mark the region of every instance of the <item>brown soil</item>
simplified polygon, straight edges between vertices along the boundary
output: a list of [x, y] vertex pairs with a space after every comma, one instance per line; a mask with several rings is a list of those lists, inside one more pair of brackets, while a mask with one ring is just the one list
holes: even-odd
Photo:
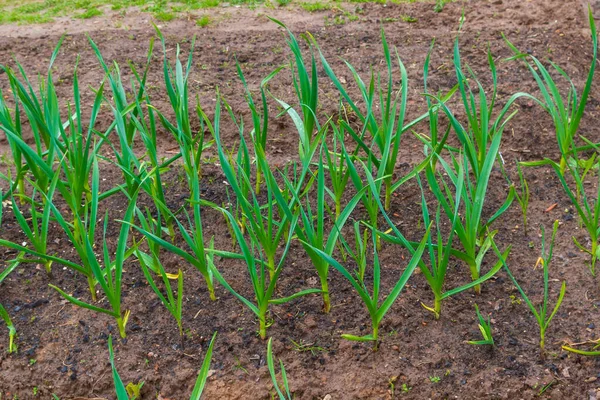
[[[336, 399], [443, 398], [535, 398], [544, 385], [552, 383], [542, 398], [597, 398], [600, 362], [561, 351], [560, 343], [584, 341], [598, 337], [600, 292], [587, 267], [588, 259], [572, 244], [572, 234], [583, 240], [573, 209], [550, 169], [526, 170], [531, 189], [530, 232], [524, 235], [516, 203], [495, 225], [501, 246], [514, 245], [508, 263], [526, 291], [540, 300], [542, 274], [533, 268], [540, 253], [539, 223], [549, 228], [556, 218], [561, 221], [551, 272], [551, 299], [555, 299], [562, 280], [567, 280], [567, 296], [548, 332], [546, 357], [540, 356], [536, 321], [524, 303], [516, 304], [510, 297], [518, 294], [504, 272], [484, 285], [481, 297], [467, 292], [446, 300], [441, 320], [435, 321], [419, 302], [432, 303], [431, 294], [422, 275], [416, 274], [383, 322], [381, 351], [373, 353], [369, 346], [341, 340], [340, 333], [358, 334], [369, 327], [368, 313], [347, 281], [332, 270], [330, 276], [333, 305], [330, 315], [322, 314], [319, 296], [311, 296], [272, 309], [274, 322], [267, 333], [274, 338], [274, 355], [284, 361], [296, 399]], [[431, 39], [436, 38], [430, 82], [433, 90], [446, 90], [456, 83], [450, 55], [462, 9], [467, 20], [459, 36], [463, 60], [479, 73], [484, 84], [491, 83], [485, 54], [488, 44], [498, 60], [511, 55], [500, 35], [502, 31], [521, 49], [559, 63], [581, 88], [591, 59], [591, 48], [584, 9], [579, 0], [482, 0], [447, 4], [442, 13], [434, 13], [432, 4], [389, 5], [354, 3], [340, 6], [361, 18], [341, 25], [329, 24], [342, 10], [309, 13], [293, 7], [251, 10], [231, 7], [211, 13], [218, 24], [206, 29], [196, 27], [193, 16], [162, 25], [172, 55], [176, 43], [198, 36], [191, 91], [208, 111], [214, 106], [217, 85], [235, 111], [249, 121], [233, 56], [242, 63], [248, 82], [256, 89], [262, 78], [289, 58], [284, 35], [265, 15], [284, 21], [295, 33], [312, 32], [335, 70], [352, 81], [339, 56], [349, 60], [362, 75], [383, 65], [379, 28], [389, 17], [399, 21], [383, 25], [390, 43], [397, 47], [411, 79], [409, 112], [414, 117], [423, 112], [422, 67]], [[219, 331], [204, 399], [268, 399], [274, 392], [265, 361], [266, 343], [257, 338], [255, 317], [225, 289], [217, 285], [218, 302], [210, 302], [201, 274], [175, 257], [165, 255], [166, 266], [185, 270], [184, 326], [187, 334], [182, 346], [174, 320], [163, 308], [133, 261], [126, 264], [124, 307], [132, 310], [127, 339], [116, 342], [117, 367], [125, 383], [144, 381], [143, 398], [183, 399], [188, 398], [212, 332]], [[108, 360], [107, 337], [116, 330], [111, 318], [74, 307], [47, 286], [50, 282], [87, 299], [85, 280], [56, 264], [52, 279], [35, 266], [23, 265], [1, 285], [0, 302], [8, 309], [18, 329], [18, 355], [7, 355], [5, 331], [0, 328], [0, 399], [31, 399], [37, 387], [37, 398], [115, 398]], [[54, 68], [57, 89], [65, 102], [72, 94], [72, 67], [80, 53], [80, 87], [97, 86], [103, 75], [84, 34], [92, 36], [107, 61], [117, 61], [124, 71], [128, 60], [142, 65], [153, 30], [143, 14], [131, 13], [124, 18], [116, 15], [88, 21], [65, 21], [39, 26], [0, 26], [0, 61], [12, 65], [12, 55], [32, 74], [45, 71], [53, 49], [63, 31], [68, 33]], [[501, 150], [511, 177], [516, 178], [515, 161], [558, 156], [552, 123], [541, 109], [523, 101], [518, 114], [506, 131]], [[411, 181], [393, 201], [392, 213], [402, 232], [414, 240], [422, 236], [418, 186]], [[299, 244], [294, 242], [279, 288], [279, 296], [316, 285], [316, 275]], [[272, 124], [268, 149], [274, 165], [296, 158], [297, 138], [291, 122], [284, 115]], [[534, 80], [522, 65], [498, 61], [499, 95], [504, 102], [515, 91], [537, 92]], [[473, 303], [492, 317], [496, 348], [471, 347], [464, 341], [479, 338]], [[386, 290], [406, 265], [404, 252], [395, 246], [384, 245], [381, 256]], [[220, 203], [227, 198], [219, 166], [206, 165], [202, 182], [206, 199]], [[600, 126], [595, 122], [600, 110], [599, 83], [596, 79], [581, 130], [586, 137], [600, 142]], [[249, 296], [250, 287], [243, 263], [223, 260], [218, 265], [234, 288]], [[151, 100], [159, 109], [166, 110], [160, 54], [157, 50], [150, 72]], [[207, 234], [216, 236], [216, 247], [228, 248], [231, 242], [221, 216], [208, 210], [203, 217]], [[401, 151], [399, 171], [404, 173], [421, 158], [419, 141], [406, 133]], [[169, 201], [180, 206], [187, 193], [179, 178], [181, 172], [174, 168], [167, 176]], [[323, 116], [334, 113], [338, 96], [322, 73], [320, 96]], [[508, 186], [497, 171], [490, 188], [488, 211], [500, 205]], [[288, 71], [272, 82], [271, 91], [289, 101], [294, 101]], [[69, 257], [68, 240], [53, 226], [50, 251]], [[447, 287], [451, 288], [468, 281], [465, 265], [453, 263]], [[5, 215], [1, 237], [23, 241], [13, 216]], [[123, 214], [123, 198], [113, 197], [101, 204], [115, 219]], [[104, 189], [110, 188], [122, 178], [107, 164], [102, 171]], [[165, 155], [175, 144], [166, 134], [158, 145]], [[223, 139], [233, 146], [238, 132], [224, 128]], [[297, 352], [291, 341], [315, 346], [315, 351]], [[86, 89], [83, 104], [90, 104], [94, 93]], [[0, 86], [6, 96], [8, 84], [0, 74]], [[418, 19], [413, 24], [402, 21], [402, 14]], [[3, 260], [15, 255], [3, 249]], [[1, 151], [8, 152], [4, 138]], [[401, 392], [404, 383], [411, 391]]]

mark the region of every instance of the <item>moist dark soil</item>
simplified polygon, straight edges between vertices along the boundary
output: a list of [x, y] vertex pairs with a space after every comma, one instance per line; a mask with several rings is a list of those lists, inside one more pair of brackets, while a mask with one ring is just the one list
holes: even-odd
[[[540, 224], [550, 231], [554, 219], [561, 221], [549, 276], [552, 307], [563, 280], [567, 282], [566, 298], [547, 333], [545, 354], [540, 353], [536, 321], [503, 270], [483, 285], [481, 296], [468, 291], [445, 300], [441, 318], [437, 321], [419, 303], [432, 304], [432, 295], [422, 275], [416, 272], [383, 322], [379, 352], [373, 352], [369, 345], [340, 339], [342, 333], [364, 335], [370, 328], [367, 310], [348, 282], [332, 268], [329, 276], [333, 309], [324, 315], [319, 295], [309, 296], [273, 308], [268, 335], [273, 337], [274, 355], [284, 362], [295, 399], [487, 398], [502, 399], [524, 398], [595, 399], [600, 386], [600, 360], [562, 352], [561, 343], [589, 341], [600, 336], [598, 281], [588, 271], [589, 258], [574, 246], [572, 236], [585, 243], [586, 238], [574, 210], [550, 167], [525, 170], [530, 187], [529, 232], [524, 232], [521, 213], [516, 203], [493, 225], [500, 248], [513, 247], [507, 264], [536, 303], [542, 299], [542, 271], [534, 268], [541, 251]], [[295, 34], [312, 33], [335, 71], [347, 81], [350, 92], [358, 95], [342, 59], [348, 60], [366, 80], [371, 69], [385, 71], [380, 26], [406, 66], [410, 81], [408, 115], [413, 119], [425, 111], [422, 81], [424, 60], [433, 37], [436, 41], [432, 58], [429, 84], [432, 91], [447, 91], [457, 83], [452, 63], [452, 42], [459, 36], [462, 60], [476, 72], [487, 89], [492, 84], [486, 56], [488, 46], [498, 64], [498, 110], [515, 91], [538, 93], [534, 79], [522, 64], [502, 61], [511, 54], [500, 34], [504, 33], [520, 50], [559, 63], [581, 89], [591, 61], [591, 45], [585, 10], [580, 0], [482, 0], [449, 3], [437, 14], [432, 3], [384, 4], [350, 3], [312, 14], [295, 7], [250, 9], [230, 7], [210, 11], [215, 24], [204, 29], [195, 25], [196, 14], [160, 25], [166, 38], [169, 56], [174, 56], [179, 42], [185, 58], [193, 35], [197, 36], [190, 93], [212, 117], [217, 86], [236, 114], [250, 120], [234, 61], [239, 60], [251, 89], [255, 92], [264, 76], [290, 60], [284, 31], [265, 17], [272, 16], [286, 23]], [[255, 316], [225, 289], [217, 284], [217, 301], [210, 301], [203, 278], [191, 265], [165, 252], [162, 260], [169, 271], [183, 270], [185, 278], [183, 322], [185, 334], [181, 340], [174, 320], [157, 299], [133, 258], [126, 263], [123, 287], [124, 308], [132, 310], [126, 340], [115, 340], [116, 364], [125, 383], [143, 381], [142, 399], [188, 399], [212, 333], [218, 332], [205, 399], [270, 399], [275, 392], [266, 365], [266, 342], [258, 338]], [[106, 340], [119, 335], [112, 318], [73, 306], [47, 285], [51, 283], [88, 302], [87, 280], [58, 264], [49, 278], [41, 266], [23, 264], [0, 285], [0, 302], [7, 308], [18, 330], [18, 354], [8, 355], [4, 328], [0, 342], [0, 399], [49, 399], [54, 393], [61, 399], [115, 399]], [[143, 66], [154, 30], [146, 15], [133, 12], [84, 21], [63, 20], [41, 26], [0, 26], [0, 62], [14, 67], [17, 59], [31, 76], [45, 74], [54, 47], [63, 33], [67, 35], [52, 70], [61, 102], [72, 100], [73, 67], [78, 55], [82, 103], [89, 105], [104, 74], [92, 52], [86, 34], [96, 42], [107, 62], [118, 62], [127, 80], [132, 77], [126, 63]], [[552, 123], [545, 111], [530, 101], [518, 101], [518, 114], [505, 129], [501, 150], [508, 176], [517, 181], [516, 162], [558, 157], [558, 151]], [[408, 238], [419, 241], [423, 234], [419, 186], [410, 180], [394, 196], [390, 216]], [[267, 150], [272, 165], [279, 166], [297, 158], [298, 137], [292, 121], [273, 107]], [[276, 295], [285, 297], [299, 290], [318, 286], [318, 278], [299, 242], [293, 242]], [[228, 201], [225, 180], [211, 150], [207, 152], [201, 183], [204, 199], [220, 204]], [[387, 293], [408, 263], [407, 253], [397, 246], [384, 243], [381, 253], [383, 292]], [[149, 92], [153, 105], [170, 115], [162, 77], [162, 54], [156, 45], [149, 73]], [[580, 133], [594, 142], [600, 141], [600, 83], [596, 78]], [[217, 266], [232, 286], [252, 299], [246, 266], [240, 261], [217, 260]], [[233, 249], [223, 216], [207, 208], [203, 215], [205, 235], [215, 237], [216, 248]], [[177, 165], [164, 176], [169, 206], [184, 205], [187, 193], [183, 171]], [[422, 144], [408, 131], [403, 138], [397, 174], [406, 174], [422, 157]], [[488, 216], [503, 203], [510, 185], [497, 168], [493, 174], [485, 210]], [[495, 348], [470, 346], [466, 341], [481, 339], [473, 304], [492, 319]], [[320, 72], [320, 116], [335, 115], [339, 98], [333, 86]], [[76, 260], [76, 255], [57, 225], [51, 226], [49, 252]], [[269, 84], [271, 93], [295, 105], [289, 70], [283, 72]], [[467, 283], [470, 275], [462, 262], [451, 260], [447, 289]], [[5, 212], [0, 237], [20, 242], [25, 240], [11, 212]], [[100, 204], [113, 220], [122, 217], [127, 204], [123, 197], [115, 194]], [[110, 189], [123, 180], [117, 168], [104, 162], [101, 169], [102, 190]], [[159, 152], [166, 157], [176, 149], [176, 142], [163, 130], [159, 139]], [[225, 124], [221, 132], [226, 147], [234, 147], [240, 136], [231, 123]], [[110, 223], [107, 239], [114, 250], [119, 224]], [[5, 75], [0, 75], [0, 85], [6, 98], [11, 96]], [[110, 113], [103, 113], [99, 126], [109, 126]], [[16, 253], [2, 249], [2, 260], [12, 259]], [[0, 151], [10, 154], [6, 140], [2, 137]], [[460, 33], [457, 26], [464, 10], [465, 22]], [[427, 123], [416, 126], [416, 131], [427, 133]], [[496, 260], [492, 257], [483, 263], [486, 271]], [[359, 205], [352, 218], [365, 217]], [[151, 206], [151, 199], [142, 197], [139, 204]], [[460, 116], [464, 114], [455, 101], [452, 108]]]

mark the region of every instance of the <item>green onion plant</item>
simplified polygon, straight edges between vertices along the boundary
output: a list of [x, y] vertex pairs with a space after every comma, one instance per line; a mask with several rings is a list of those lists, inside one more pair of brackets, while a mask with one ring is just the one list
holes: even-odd
[[[541, 265], [543, 270], [543, 300], [539, 307], [534, 306], [530, 299], [521, 287], [503, 259], [504, 268], [515, 286], [535, 317], [539, 326], [540, 336], [540, 340], [539, 344], [543, 353], [545, 346], [545, 334], [551, 322], [561, 305], [566, 292], [566, 281], [562, 282], [560, 291], [554, 307], [550, 312], [548, 301], [549, 293], [549, 265], [551, 261], [555, 238], [558, 230], [559, 222], [555, 221], [553, 225], [552, 237], [548, 248], [545, 239], [545, 231], [543, 226], [541, 226], [542, 242], [542, 246], [541, 257], [538, 258], [536, 265]], [[495, 253], [499, 253], [495, 244], [496, 243], [492, 243]]]
[[371, 333], [364, 336], [358, 336], [350, 334], [343, 334], [342, 337], [347, 340], [363, 342], [373, 342], [373, 351], [377, 351], [379, 340], [379, 327], [383, 318], [395, 302], [418, 264], [425, 249], [431, 226], [428, 226], [426, 233], [407, 266], [390, 292], [381, 302], [380, 296], [381, 282], [381, 267], [376, 242], [376, 234], [372, 231], [373, 255], [373, 285], [371, 293], [367, 288], [364, 281], [356, 277], [345, 267], [337, 261], [330, 255], [317, 248], [312, 249], [329, 264], [344, 276], [352, 285], [357, 292], [367, 308], [371, 318]]
[[289, 37], [286, 42], [293, 54], [293, 61], [290, 62], [294, 91], [297, 97], [300, 109], [300, 114], [291, 106], [282, 100], [275, 98], [275, 99], [283, 109], [283, 112], [289, 115], [298, 131], [299, 137], [299, 155], [301, 162], [305, 165], [311, 162], [314, 151], [321, 143], [322, 128], [319, 124], [317, 117], [318, 95], [318, 74], [314, 54], [311, 48], [310, 61], [310, 74], [304, 61], [302, 53], [298, 42], [293, 33], [281, 22], [273, 18], [269, 17], [269, 19], [286, 30]]
[[[7, 310], [0, 303], [0, 316], [4, 321], [6, 325], [9, 332], [9, 338], [8, 353], [14, 353], [17, 351], [17, 347], [15, 343], [17, 332], [15, 327], [9, 315]], [[0, 283], [13, 271], [21, 264], [19, 260], [23, 253], [20, 253], [18, 257], [13, 260], [9, 261], [6, 268], [0, 273]]]
[[[200, 370], [191, 395], [190, 400], [200, 400], [202, 394], [207, 380], [211, 362], [213, 349], [217, 333], [215, 332], [211, 340], [207, 350]], [[117, 400], [134, 400], [130, 395], [120, 376], [117, 371], [114, 358], [114, 354], [112, 336], [109, 336], [108, 342], [109, 352], [109, 358], [111, 369]]]
[[323, 154], [326, 148], [322, 148], [319, 158], [316, 181], [316, 205], [311, 205], [308, 195], [304, 204], [298, 198], [301, 225], [297, 227], [295, 233], [312, 262], [320, 279], [323, 301], [323, 309], [326, 314], [331, 308], [328, 279], [330, 263], [322, 257], [322, 253], [332, 256], [336, 248], [342, 230], [356, 206], [367, 190], [366, 186], [360, 189], [351, 199], [341, 212], [338, 218], [333, 221], [333, 226], [327, 230], [326, 225], [326, 219], [328, 212], [325, 195], [325, 169], [323, 161]]
[[[507, 199], [493, 215], [486, 219], [482, 216], [490, 177], [500, 144], [501, 134], [497, 133], [493, 138], [482, 167], [476, 180], [472, 180], [468, 171], [470, 164], [466, 153], [461, 159], [452, 158], [452, 166], [439, 156], [438, 163], [442, 165], [442, 169], [450, 182], [449, 187], [441, 171], [436, 172], [431, 168], [426, 168], [426, 175], [428, 183], [434, 195], [448, 219], [454, 221], [457, 210], [451, 187], [456, 191], [460, 187], [464, 188], [460, 191], [464, 217], [456, 220], [455, 229], [456, 235], [464, 250], [454, 253], [467, 263], [471, 273], [472, 281], [477, 281], [481, 275], [481, 266], [486, 253], [490, 250], [492, 241], [496, 231], [489, 232], [488, 227], [507, 210], [514, 198], [514, 186], [510, 189]], [[474, 286], [475, 293], [480, 293], [480, 283]]]
[[[46, 193], [51, 183], [53, 174], [47, 173], [52, 170], [57, 154], [57, 144], [64, 124], [61, 118], [60, 109], [52, 74], [52, 67], [57, 57], [64, 38], [64, 35], [59, 41], [52, 54], [49, 65], [46, 80], [40, 78], [38, 87], [34, 88], [22, 65], [17, 60], [16, 64], [22, 79], [10, 67], [0, 66], [0, 70], [6, 73], [15, 103], [15, 118], [11, 118], [9, 107], [5, 102], [4, 96], [0, 100], [0, 127], [6, 135], [10, 147], [16, 174], [13, 184], [18, 195], [23, 199], [26, 194], [24, 182], [27, 174], [32, 175], [42, 193]], [[23, 129], [22, 120], [25, 116], [33, 135], [34, 142], [33, 146], [26, 145], [23, 139]]]
[[487, 345], [494, 346], [494, 342], [491, 325], [490, 317], [486, 320], [481, 314], [476, 303], [475, 308], [477, 317], [479, 322], [478, 323], [478, 327], [480, 331], [483, 338], [482, 340], [471, 341], [467, 341], [468, 344], [477, 345]]
[[[371, 71], [371, 76], [368, 84], [360, 77], [355, 69], [349, 62], [345, 62], [361, 94], [360, 100], [353, 100], [350, 95], [325, 58], [315, 39], [311, 35], [310, 40], [319, 53], [321, 62], [325, 72], [340, 94], [352, 115], [356, 116], [362, 125], [361, 129], [357, 131], [346, 121], [341, 120], [345, 130], [355, 141], [359, 149], [365, 153], [368, 161], [379, 171], [385, 188], [385, 210], [389, 210], [392, 194], [404, 183], [424, 168], [425, 162], [421, 163], [405, 176], [394, 181], [394, 172], [398, 159], [401, 137], [404, 132], [412, 128], [425, 119], [440, 106], [430, 107], [429, 111], [409, 122], [405, 122], [408, 91], [408, 76], [396, 49], [395, 57], [400, 71], [401, 87], [397, 93], [393, 86], [394, 81], [392, 57], [383, 29], [381, 35], [384, 54], [387, 70], [386, 84], [382, 85], [382, 77]], [[440, 98], [442, 102], [450, 99], [457, 88], [453, 88], [445, 95]], [[360, 103], [365, 103], [365, 111], [358, 107]], [[380, 118], [375, 114], [378, 107], [381, 113]], [[371, 144], [366, 138], [368, 132], [371, 139]]]
[[272, 351], [272, 338], [269, 338], [267, 345], [267, 363], [272, 382], [277, 393], [279, 400], [293, 400], [293, 397], [290, 391], [288, 380], [283, 361], [279, 360], [281, 375], [282, 384], [280, 385], [277, 379], [275, 370], [274, 359]]
[[[225, 153], [220, 135], [221, 115], [220, 103], [216, 106], [214, 118], [214, 125], [208, 123], [209, 129], [214, 135], [221, 166], [227, 180], [235, 195], [237, 204], [244, 218], [237, 222], [242, 233], [247, 230], [253, 243], [260, 247], [266, 258], [269, 277], [273, 279], [277, 266], [275, 260], [277, 251], [282, 245], [289, 228], [291, 221], [285, 213], [278, 217], [276, 214], [274, 193], [272, 185], [267, 184], [266, 204], [261, 204], [256, 195], [252, 190], [249, 151], [244, 138], [243, 129], [243, 124], [239, 124], [240, 134], [240, 146], [238, 152], [237, 162], [233, 165]], [[255, 157], [265, 157], [261, 147], [255, 145]], [[236, 125], [235, 118], [230, 108], [224, 103]], [[262, 164], [268, 168], [268, 163], [264, 159]], [[235, 222], [229, 219], [230, 224]]]
[[[261, 339], [266, 339], [267, 320], [270, 304], [283, 304], [305, 295], [311, 294], [322, 293], [317, 289], [306, 289], [287, 297], [274, 299], [276, 284], [283, 270], [285, 262], [292, 240], [291, 236], [288, 238], [272, 276], [270, 276], [265, 265], [264, 256], [264, 252], [259, 243], [256, 243], [252, 236], [249, 244], [248, 242], [235, 222], [233, 215], [225, 209], [217, 206], [213, 204], [212, 206], [223, 214], [231, 223], [240, 249], [242, 253], [252, 285], [255, 303], [238, 293], [232, 288], [212, 262], [210, 265], [214, 275], [221, 285], [224, 287], [252, 311], [257, 317], [259, 321], [259, 329], [258, 333]], [[294, 231], [297, 221], [297, 217], [291, 221], [290, 231]]]
[[[184, 277], [181, 269], [175, 274], [167, 273], [161, 261], [159, 251], [161, 246], [155, 241], [149, 240], [147, 243], [150, 249], [149, 254], [141, 251], [137, 246], [135, 253], [147, 282], [165, 307], [176, 320], [179, 331], [181, 337], [183, 337], [182, 314], [183, 308], [183, 289]], [[154, 233], [157, 237], [161, 237], [160, 217], [154, 219], [146, 209], [146, 215], [136, 208], [137, 216], [141, 226], [145, 231]], [[176, 280], [177, 284], [175, 293], [169, 281]], [[157, 284], [157, 278], [162, 281], [162, 292]]]
[[[464, 169], [459, 167], [458, 177], [457, 181], [458, 185], [455, 189], [455, 197], [453, 203], [453, 213], [451, 219], [451, 227], [446, 244], [444, 244], [441, 229], [442, 225], [441, 220], [441, 207], [438, 205], [435, 216], [436, 236], [436, 243], [433, 242], [431, 235], [428, 237], [427, 244], [429, 259], [431, 267], [427, 267], [422, 261], [418, 264], [434, 295], [434, 303], [433, 307], [427, 306], [422, 301], [422, 306], [433, 313], [436, 319], [440, 319], [442, 300], [446, 298], [457, 294], [481, 284], [496, 274], [502, 267], [502, 262], [498, 262], [485, 274], [474, 279], [468, 284], [444, 292], [444, 286], [448, 270], [447, 270], [451, 255], [458, 257], [467, 258], [466, 254], [453, 250], [452, 243], [457, 230], [457, 226], [460, 222], [460, 207], [464, 189]], [[416, 176], [421, 190], [421, 205], [425, 227], [432, 223], [420, 178]], [[510, 251], [510, 245], [501, 257], [507, 258]]]
[[558, 170], [558, 175], [564, 175], [567, 170], [568, 161], [571, 156], [577, 158], [577, 152], [581, 150], [576, 143], [576, 138], [579, 126], [583, 117], [585, 108], [590, 94], [597, 61], [598, 40], [596, 26], [591, 8], [588, 4], [588, 16], [592, 42], [592, 59], [586, 82], [579, 98], [574, 84], [565, 71], [559, 66], [551, 61], [550, 64], [555, 71], [569, 83], [569, 89], [566, 97], [562, 96], [549, 70], [535, 57], [520, 51], [504, 36], [505, 41], [514, 54], [509, 60], [516, 59], [531, 60], [531, 63], [526, 61], [526, 65], [537, 83], [542, 95], [542, 100], [534, 100], [539, 104], [549, 113], [554, 123], [557, 142], [561, 155]]
[[[67, 300], [75, 305], [112, 316], [115, 320], [121, 337], [126, 338], [125, 330], [130, 314], [129, 310], [122, 311], [122, 281], [124, 264], [131, 254], [135, 252], [137, 246], [128, 247], [128, 240], [130, 228], [130, 224], [122, 221], [114, 257], [112, 261], [106, 239], [108, 224], [108, 212], [104, 219], [103, 246], [103, 259], [99, 260], [95, 253], [94, 247], [93, 236], [83, 235], [81, 243], [74, 244], [81, 258], [92, 272], [93, 278], [91, 289], [95, 290], [96, 283], [100, 285], [101, 289], [109, 304], [110, 308], [102, 308], [80, 300], [67, 293], [55, 285], [49, 285]], [[53, 207], [55, 217], [73, 243], [74, 238], [69, 226], [55, 207]], [[129, 200], [129, 205], [122, 220], [130, 221], [133, 217], [136, 206], [136, 197]], [[93, 167], [97, 171], [97, 164]]]
[[[533, 64], [526, 63], [539, 87], [543, 100], [536, 100], [551, 116], [555, 126], [557, 142], [562, 157], [559, 162], [546, 158], [540, 161], [522, 162], [524, 166], [539, 166], [548, 165], [553, 168], [562, 185], [565, 192], [577, 211], [583, 226], [588, 233], [591, 246], [587, 247], [573, 237], [576, 246], [591, 256], [590, 271], [594, 276], [596, 261], [600, 253], [599, 241], [600, 237], [600, 203], [596, 200], [600, 191], [600, 186], [595, 199], [586, 194], [584, 178], [592, 166], [593, 160], [588, 164], [584, 163], [580, 152], [591, 149], [597, 150], [597, 146], [583, 136], [578, 135], [588, 145], [577, 147], [576, 138], [579, 126], [584, 114], [585, 107], [590, 93], [597, 60], [597, 49], [598, 45], [597, 32], [591, 9], [589, 9], [589, 23], [592, 34], [593, 54], [592, 62], [585, 85], [580, 98], [572, 81], [563, 69], [551, 62], [551, 66], [569, 83], [569, 89], [565, 99], [562, 95], [550, 73], [539, 60], [534, 57], [522, 53], [505, 38], [507, 44], [516, 55], [512, 59], [530, 58]], [[579, 167], [583, 164], [583, 172]]]

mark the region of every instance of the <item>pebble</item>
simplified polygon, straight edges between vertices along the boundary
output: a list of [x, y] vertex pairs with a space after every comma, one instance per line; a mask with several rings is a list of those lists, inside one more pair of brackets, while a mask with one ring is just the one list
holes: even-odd
[[304, 322], [307, 328], [315, 328], [317, 327], [317, 323], [315, 319], [311, 316], [309, 316], [305, 318]]

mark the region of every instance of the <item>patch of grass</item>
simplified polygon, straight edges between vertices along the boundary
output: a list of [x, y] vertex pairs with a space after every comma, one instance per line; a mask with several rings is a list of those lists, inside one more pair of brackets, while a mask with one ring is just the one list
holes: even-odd
[[210, 16], [205, 14], [203, 16], [196, 20], [196, 25], [204, 28], [205, 27], [206, 27], [212, 23], [212, 20]]
[[100, 7], [106, 6], [113, 11], [125, 11], [132, 7], [138, 7], [141, 11], [152, 13], [159, 19], [163, 21], [171, 20], [176, 17], [178, 13], [182, 13], [197, 9], [216, 7], [220, 4], [222, 0], [100, 0], [21, 0], [2, 0], [0, 4], [0, 24], [10, 23], [27, 24], [44, 23], [53, 21], [57, 17], [68, 17], [85, 19], [101, 15]]
[[316, 2], [304, 2], [300, 3], [300, 6], [305, 10], [309, 12], [313, 12], [330, 10], [332, 8], [331, 4], [318, 1]]
[[402, 21], [409, 23], [414, 23], [418, 21], [418, 19], [409, 15], [402, 15], [399, 17], [403, 20]]
[[176, 18], [176, 14], [174, 12], [164, 11], [160, 11], [156, 13], [155, 12], [154, 16], [157, 20], [161, 21], [166, 22], [170, 21]]
[[344, 10], [338, 7], [335, 8], [343, 13], [333, 17], [325, 16], [325, 26], [338, 25], [343, 25], [349, 22], [359, 21], [360, 17], [356, 14], [349, 11]]
[[103, 13], [102, 11], [96, 8], [90, 8], [83, 13], [75, 16], [75, 18], [82, 19], [89, 19], [98, 16], [102, 15]]
[[203, 0], [199, 2], [198, 7], [199, 8], [213, 8], [219, 6], [220, 2], [220, 0]]
[[[355, 3], [376, 3], [383, 4], [387, 3], [387, 0], [348, 0], [348, 2]], [[401, 0], [400, 2], [402, 2]]]

